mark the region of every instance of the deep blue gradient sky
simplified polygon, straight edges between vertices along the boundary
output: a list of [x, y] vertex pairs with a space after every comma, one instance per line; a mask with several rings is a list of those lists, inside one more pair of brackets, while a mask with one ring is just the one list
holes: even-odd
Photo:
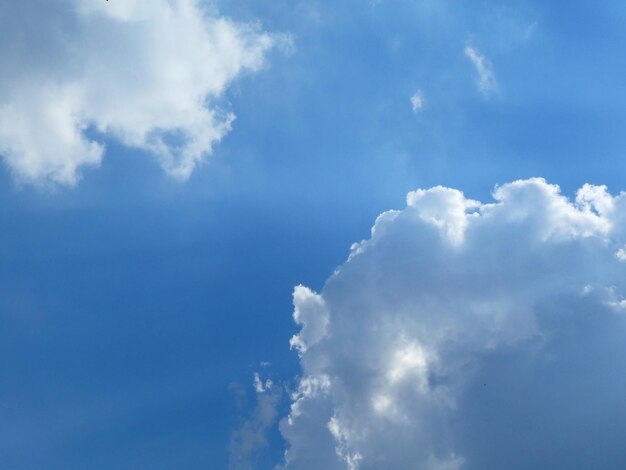
[[[298, 374], [297, 354], [288, 348], [293, 332], [291, 292], [300, 283], [319, 290], [334, 268], [345, 260], [351, 243], [367, 237], [375, 217], [386, 209], [403, 207], [407, 191], [440, 184], [461, 189], [471, 198], [487, 200], [495, 184], [541, 175], [570, 195], [585, 182], [607, 185], [613, 193], [626, 188], [626, 99], [625, 74], [626, 5], [618, 1], [603, 2], [483, 1], [479, 2], [358, 0], [309, 2], [257, 0], [218, 1], [217, 11], [238, 21], [259, 21], [263, 29], [292, 34], [294, 50], [271, 52], [264, 70], [243, 75], [231, 85], [220, 103], [237, 115], [232, 131], [215, 147], [214, 154], [183, 183], [167, 177], [145, 152], [125, 147], [111, 137], [90, 131], [108, 146], [101, 167], [85, 169], [77, 187], [38, 188], [15, 180], [6, 166], [0, 172], [0, 418], [2, 469], [202, 469], [227, 467], [230, 432], [242, 418], [229, 385], [237, 383], [250, 389], [253, 374], [265, 360], [274, 379], [287, 381]], [[485, 96], [478, 90], [475, 68], [462, 51], [470, 44], [491, 61], [499, 89]], [[269, 468], [280, 459], [284, 445], [275, 429], [258, 468]], [[419, 89], [424, 95], [424, 108], [413, 113], [409, 99]], [[44, 15], [46, 6], [33, 1], [33, 16]]]

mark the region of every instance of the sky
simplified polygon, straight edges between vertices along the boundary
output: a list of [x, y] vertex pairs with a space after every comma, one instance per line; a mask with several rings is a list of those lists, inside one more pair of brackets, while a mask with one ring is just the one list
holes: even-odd
[[8, 469], [347, 469], [624, 468], [626, 313], [626, 141], [625, 40], [626, 5], [619, 1], [591, 2], [404, 0], [26, 0], [0, 0], [0, 421], [0, 467]]

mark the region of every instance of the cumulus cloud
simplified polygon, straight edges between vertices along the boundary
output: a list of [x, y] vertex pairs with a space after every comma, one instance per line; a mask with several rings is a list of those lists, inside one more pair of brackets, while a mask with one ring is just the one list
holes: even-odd
[[497, 186], [488, 204], [469, 199], [459, 190], [441, 187], [409, 192], [405, 209], [380, 214], [369, 239], [353, 245], [348, 261], [334, 272], [319, 294], [301, 285], [294, 291], [295, 318], [302, 330], [290, 342], [298, 350], [302, 373], [289, 413], [279, 425], [288, 445], [283, 466], [289, 469], [396, 469], [575, 468], [623, 468], [626, 459], [622, 441], [626, 428], [626, 300], [626, 265], [620, 261], [626, 239], [626, 194], [611, 195], [605, 186], [583, 185], [573, 201], [561, 194], [559, 187], [537, 178]]
[[127, 146], [144, 150], [152, 154], [167, 173], [184, 180], [230, 129], [235, 116], [218, 108], [217, 102], [232, 81], [246, 71], [255, 71], [264, 66], [267, 52], [287, 38], [262, 32], [258, 26], [238, 23], [218, 15], [196, 0], [126, 0], [122, 1], [52, 0], [53, 1], [3, 2], [0, 8], [0, 59], [3, 63], [0, 79], [0, 155], [18, 178], [30, 182], [53, 182], [71, 185], [78, 181], [81, 167], [99, 165], [105, 150], [101, 137], [113, 138]]
[[489, 60], [482, 55], [474, 47], [468, 46], [463, 50], [467, 58], [468, 57], [474, 66], [478, 75], [478, 87], [482, 94], [486, 96], [488, 95], [497, 89], [497, 83], [493, 69], [493, 68]]

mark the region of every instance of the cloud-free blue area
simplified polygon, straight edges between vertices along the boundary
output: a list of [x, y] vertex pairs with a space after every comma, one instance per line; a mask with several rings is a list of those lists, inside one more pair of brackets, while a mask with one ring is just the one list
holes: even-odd
[[[607, 184], [613, 193], [626, 188], [624, 54], [626, 9], [621, 2], [486, 1], [482, 2], [361, 0], [305, 2], [236, 0], [219, 2], [219, 11], [239, 21], [260, 21], [265, 29], [293, 34], [294, 53], [271, 55], [267, 69], [236, 81], [226, 99], [237, 117], [231, 133], [216, 148], [214, 157], [184, 184], [169, 180], [148, 156], [110, 142], [101, 168], [87, 170], [75, 189], [40, 190], [17, 184], [4, 169], [0, 176], [0, 448], [3, 469], [199, 469], [227, 467], [229, 434], [239, 419], [229, 384], [249, 385], [262, 360], [273, 363], [267, 373], [284, 381], [298, 373], [297, 361], [287, 342], [296, 329], [291, 320], [292, 286], [302, 283], [317, 289], [345, 256], [351, 243], [366, 237], [378, 212], [402, 206], [407, 190], [439, 184], [461, 188], [472, 198], [487, 199], [494, 184], [538, 175], [560, 184], [569, 195], [584, 182]], [[470, 44], [490, 60], [499, 88], [486, 97], [478, 90], [475, 69], [462, 51]], [[282, 444], [275, 432], [260, 466], [269, 468], [282, 456]], [[409, 98], [419, 89], [424, 95], [424, 108], [413, 113]]]

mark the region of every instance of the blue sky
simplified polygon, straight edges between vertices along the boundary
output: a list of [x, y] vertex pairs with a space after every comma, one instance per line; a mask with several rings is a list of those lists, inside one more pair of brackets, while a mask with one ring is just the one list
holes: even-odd
[[[349, 261], [338, 279], [329, 276], [348, 259], [351, 244], [370, 237], [370, 229], [381, 212], [405, 208], [408, 191], [440, 185], [463, 191], [468, 198], [491, 203], [494, 186], [537, 176], [559, 186], [570, 200], [584, 183], [607, 186], [618, 202], [625, 187], [626, 95], [623, 85], [626, 6], [616, 1], [11, 1], [0, 4], [0, 466], [8, 469], [183, 469], [236, 468], [229, 448], [233, 433], [253, 417], [258, 397], [253, 387], [253, 373], [273, 380], [275, 390], [282, 390], [275, 418], [262, 432], [268, 443], [240, 460], [253, 468], [319, 468], [307, 460], [297, 434], [317, 436], [319, 426], [300, 423], [293, 433], [277, 423], [293, 412], [288, 394], [301, 386], [300, 378], [327, 375], [347, 384], [360, 365], [323, 373], [312, 366], [318, 353], [290, 349], [289, 340], [301, 328], [293, 322], [292, 293], [295, 285], [306, 285], [330, 306], [331, 326], [345, 305], [361, 305], [351, 285], [366, 277], [359, 269], [388, 274], [400, 286], [414, 268], [397, 270], [403, 255], [389, 248], [370, 248], [364, 263]], [[524, 462], [525, 446], [490, 455], [472, 436], [482, 431], [497, 443], [506, 425], [475, 427], [507, 404], [507, 381], [515, 380], [501, 370], [525, 368], [528, 338], [502, 340], [509, 349], [480, 352], [480, 369], [453, 398], [463, 404], [462, 414], [431, 410], [438, 423], [455, 423], [453, 444], [436, 437], [427, 468], [488, 468], [515, 454], [520, 468], [552, 468], [574, 443], [592, 439], [583, 431]], [[616, 301], [599, 295], [588, 302], [589, 312], [619, 304], [624, 272], [610, 252], [585, 240], [561, 249], [508, 247], [521, 258], [543, 252], [554, 277], [544, 281], [554, 289], [544, 296], [528, 291], [529, 309], [539, 315], [558, 296], [592, 283], [598, 291], [612, 288]], [[607, 391], [624, 389], [616, 356], [623, 352], [620, 319], [573, 329], [545, 349], [556, 358], [596, 342], [583, 334], [587, 328], [615, 347], [590, 348], [605, 366], [597, 382]], [[181, 82], [162, 82], [173, 56], [155, 50], [177, 37], [177, 29], [197, 23], [212, 32], [210, 19], [225, 18], [241, 45], [225, 44], [220, 63], [201, 49], [218, 36], [187, 37], [194, 53], [180, 53]], [[379, 245], [433, 251], [432, 274], [470, 286], [472, 274], [461, 263], [455, 273], [437, 274], [450, 255], [427, 235], [425, 227], [391, 228]], [[526, 437], [540, 427], [545, 407], [569, 427], [588, 418], [555, 405], [559, 384], [569, 384], [578, 401], [593, 393], [571, 376], [553, 380], [550, 398], [538, 395], [510, 418], [529, 421]], [[598, 418], [623, 409], [623, 397], [600, 394], [591, 425], [603, 439], [588, 444], [606, 457], [603, 468], [622, 468], [626, 459], [617, 438], [623, 427]], [[590, 211], [607, 220], [572, 222], [573, 233], [625, 242], [618, 228], [626, 219], [595, 209], [601, 196], [593, 196]], [[362, 468], [377, 468], [355, 440], [338, 424], [334, 437], [339, 468], [360, 454]], [[67, 115], [45, 113], [67, 103], [72, 130], [102, 147], [102, 153], [66, 137], [65, 128], [55, 127]], [[188, 5], [194, 8], [178, 22], [163, 22], [146, 12]], [[495, 374], [494, 408], [477, 398], [476, 383]], [[468, 56], [468, 47], [483, 59], [493, 85], [480, 88], [480, 72]], [[231, 112], [236, 118], [227, 132], [207, 121], [202, 109], [215, 111], [218, 121]], [[580, 267], [590, 278], [572, 278], [568, 290], [549, 281]], [[559, 373], [543, 363], [523, 376], [530, 383]], [[177, 108], [176, 100], [194, 102], [182, 89], [196, 90], [203, 106]], [[439, 346], [410, 341], [402, 352], [431, 349], [445, 357]], [[330, 340], [324, 354], [340, 362], [341, 355]], [[511, 237], [510, 226], [494, 222], [493, 232]], [[351, 420], [351, 429], [368, 429], [373, 420]], [[555, 329], [550, 316], [537, 322], [544, 333]], [[486, 290], [500, 269], [481, 273]], [[346, 423], [347, 407], [334, 410], [337, 423]], [[422, 94], [422, 108], [413, 111], [410, 97]], [[402, 302], [376, 297], [385, 310]], [[402, 230], [419, 233], [420, 248]], [[590, 463], [579, 455], [568, 468]], [[539, 183], [527, 191], [550, 193]], [[292, 460], [283, 461], [285, 449], [293, 449]], [[133, 110], [150, 109], [133, 121]], [[213, 132], [222, 133], [207, 143], [202, 139]], [[205, 145], [195, 154], [189, 141]], [[495, 236], [493, 246], [508, 246]]]

